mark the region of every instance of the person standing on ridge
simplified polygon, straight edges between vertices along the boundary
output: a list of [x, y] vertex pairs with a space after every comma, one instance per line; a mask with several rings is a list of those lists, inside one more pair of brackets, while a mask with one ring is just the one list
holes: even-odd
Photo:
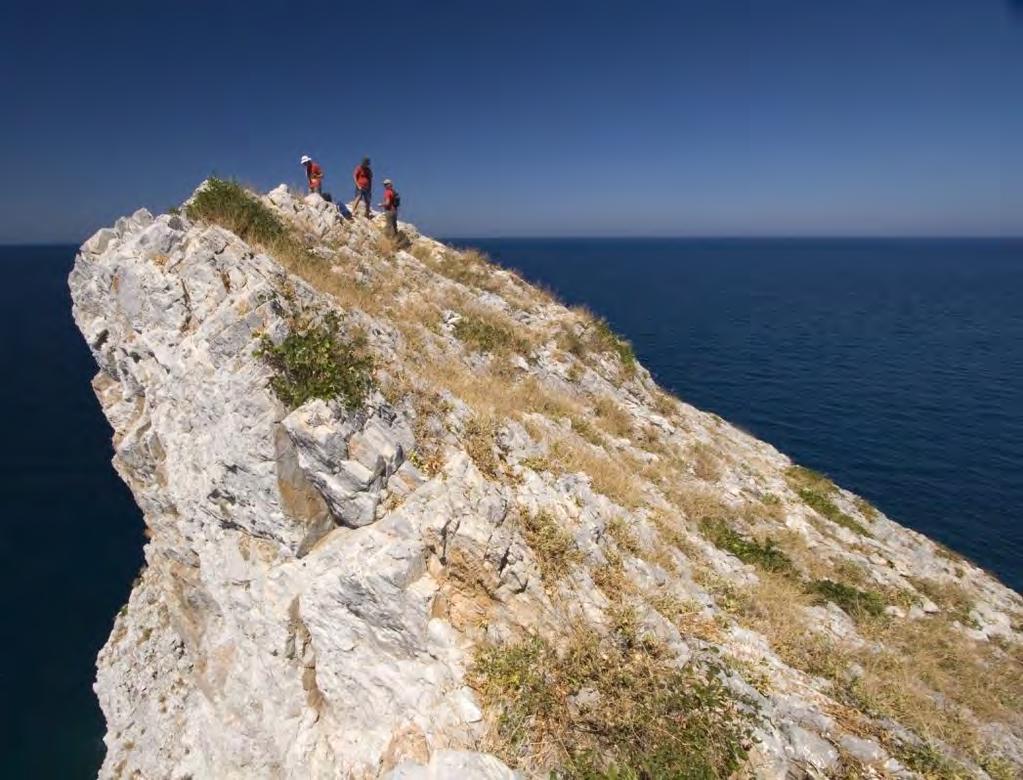
[[362, 162], [353, 170], [353, 179], [356, 189], [356, 199], [352, 209], [352, 214], [356, 214], [360, 202], [364, 202], [365, 206], [365, 213], [367, 218], [371, 217], [371, 202], [372, 172], [369, 158], [363, 158]]
[[393, 238], [397, 236], [397, 219], [398, 209], [400, 205], [400, 195], [394, 188], [391, 179], [384, 179], [383, 183], [384, 189], [384, 199], [381, 205], [385, 212], [386, 228], [387, 234]]
[[309, 191], [311, 193], [321, 194], [323, 176], [323, 172], [321, 167], [307, 155], [303, 155], [299, 163], [305, 168]]

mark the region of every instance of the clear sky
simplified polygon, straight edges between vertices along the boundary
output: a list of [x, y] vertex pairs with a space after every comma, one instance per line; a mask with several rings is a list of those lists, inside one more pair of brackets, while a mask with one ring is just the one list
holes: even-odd
[[395, 178], [407, 217], [437, 235], [1023, 235], [1023, 0], [714, 0], [659, 2], [458, 1], [372, 2], [61, 2], [4, 0], [0, 19], [0, 242], [77, 240], [141, 205], [161, 210], [179, 202], [211, 171], [265, 188], [302, 180], [297, 158], [306, 152], [324, 164], [327, 190], [349, 196], [351, 168], [364, 153], [372, 156], [377, 175]]

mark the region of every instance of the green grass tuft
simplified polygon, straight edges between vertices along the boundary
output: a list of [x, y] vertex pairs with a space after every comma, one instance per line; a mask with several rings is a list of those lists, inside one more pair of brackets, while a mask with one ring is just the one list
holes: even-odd
[[787, 470], [786, 477], [789, 483], [805, 504], [832, 522], [863, 536], [871, 536], [870, 531], [861, 523], [840, 509], [831, 498], [838, 493], [838, 489], [830, 479], [810, 469], [794, 465]]
[[818, 603], [833, 602], [853, 618], [861, 618], [865, 616], [878, 617], [882, 615], [886, 604], [882, 595], [874, 591], [864, 591], [842, 583], [827, 579], [814, 581], [808, 585], [808, 591], [815, 596]]
[[739, 534], [723, 520], [714, 518], [706, 518], [700, 522], [700, 529], [704, 536], [720, 549], [730, 553], [746, 563], [755, 565], [765, 570], [777, 573], [790, 574], [794, 572], [794, 567], [790, 558], [769, 539], [763, 544]]

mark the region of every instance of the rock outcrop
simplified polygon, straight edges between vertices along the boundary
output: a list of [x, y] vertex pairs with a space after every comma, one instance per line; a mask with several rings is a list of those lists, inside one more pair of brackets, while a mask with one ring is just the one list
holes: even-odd
[[[502, 738], [501, 709], [476, 666], [480, 652], [532, 638], [562, 649], [579, 626], [610, 636], [623, 609], [673, 667], [713, 669], [749, 726], [745, 771], [763, 778], [810, 777], [1015, 776], [1023, 765], [1020, 647], [1023, 601], [987, 574], [725, 422], [665, 395], [607, 326], [585, 312], [570, 310], [508, 271], [419, 235], [409, 224], [395, 243], [368, 219], [347, 220], [318, 196], [296, 197], [281, 186], [260, 202], [288, 227], [290, 244], [262, 245], [194, 215], [136, 213], [85, 242], [70, 278], [74, 316], [100, 367], [93, 387], [114, 432], [114, 466], [134, 494], [148, 529], [146, 564], [98, 659], [97, 694], [108, 724], [102, 777], [185, 778], [508, 778], [563, 767], [565, 755], [534, 750], [538, 732], [520, 741]], [[313, 398], [292, 410], [271, 389], [272, 369], [255, 353], [264, 336], [278, 344], [294, 326], [280, 295], [307, 311], [339, 311], [346, 333], [361, 333], [375, 364], [373, 390], [354, 408], [337, 398]], [[567, 690], [566, 713], [600, 705], [600, 690]]]

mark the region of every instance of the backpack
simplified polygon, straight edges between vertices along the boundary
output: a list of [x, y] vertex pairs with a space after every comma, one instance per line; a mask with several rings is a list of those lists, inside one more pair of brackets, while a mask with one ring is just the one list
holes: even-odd
[[395, 189], [392, 201], [393, 205], [395, 209], [399, 208], [401, 204], [401, 199], [399, 194]]

